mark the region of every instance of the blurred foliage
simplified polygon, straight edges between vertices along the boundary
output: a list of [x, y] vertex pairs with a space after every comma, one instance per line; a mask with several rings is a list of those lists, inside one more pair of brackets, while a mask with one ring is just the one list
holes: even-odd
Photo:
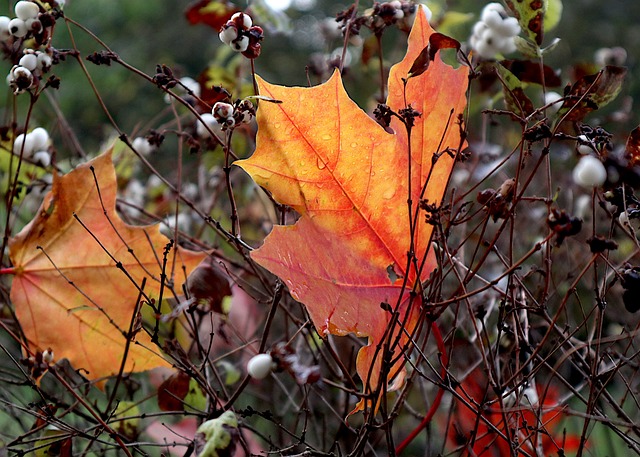
[[[154, 75], [156, 64], [167, 64], [179, 76], [197, 77], [213, 61], [222, 64], [219, 53], [222, 46], [215, 31], [204, 25], [191, 26], [183, 15], [189, 1], [157, 0], [153, 2], [118, 0], [68, 0], [65, 14], [98, 36], [126, 61], [149, 75]], [[623, 0], [614, 0], [605, 3], [594, 0], [566, 0], [559, 25], [545, 36], [544, 47], [556, 37], [561, 39], [558, 47], [545, 58], [545, 64], [560, 70], [564, 84], [575, 81], [572, 68], [566, 65], [576, 63], [593, 64], [594, 52], [601, 47], [623, 46], [629, 54], [630, 73], [623, 93], [637, 98], [640, 94], [640, 81], [633, 77], [640, 47], [640, 32], [634, 19], [640, 16], [640, 4]], [[337, 33], [332, 41], [323, 40], [322, 33], [336, 13], [347, 7], [349, 3], [318, 0], [310, 10], [297, 9], [293, 6], [284, 13], [262, 13], [266, 21], [262, 55], [256, 62], [256, 71], [269, 81], [285, 85], [308, 85], [305, 68], [313, 53], [340, 52], [342, 43]], [[162, 92], [118, 65], [99, 69], [85, 61], [97, 89], [105, 98], [105, 103], [122, 129], [129, 133], [149, 128], [143, 123], [168, 109]], [[68, 58], [67, 64], [56, 66], [55, 73], [62, 78], [61, 89], [54, 94], [59, 107], [87, 151], [93, 151], [113, 132], [104, 129], [108, 119], [95, 101], [95, 97], [79, 65]], [[460, 41], [465, 41], [475, 20], [485, 3], [472, 0], [433, 0], [426, 2], [434, 12], [435, 25]], [[360, 101], [368, 100], [378, 87], [377, 58], [358, 69], [365, 74], [353, 81], [347, 70], [345, 84], [353, 97]], [[399, 59], [404, 48], [405, 35], [391, 29], [384, 37], [384, 56], [387, 66]], [[73, 38], [84, 57], [101, 49], [97, 42], [77, 28], [71, 28]], [[55, 38], [55, 47], [71, 48], [71, 36], [60, 22]], [[41, 106], [35, 122], [56, 131], [50, 124], [55, 117], [52, 106], [48, 112]], [[250, 70], [245, 60], [236, 71], [247, 76]], [[7, 14], [12, 2], [6, 1], [0, 7], [0, 13]], [[0, 71], [5, 75], [9, 68], [6, 62], [1, 62]], [[9, 95], [6, 91], [3, 105], [8, 106]], [[585, 23], [598, 24], [594, 27], [584, 27]], [[317, 78], [311, 77], [311, 83], [318, 83]], [[304, 6], [315, 2], [298, 2]], [[369, 6], [369, 2], [363, 2], [361, 8]], [[285, 13], [289, 21], [281, 19]], [[66, 142], [55, 141], [58, 146]]]

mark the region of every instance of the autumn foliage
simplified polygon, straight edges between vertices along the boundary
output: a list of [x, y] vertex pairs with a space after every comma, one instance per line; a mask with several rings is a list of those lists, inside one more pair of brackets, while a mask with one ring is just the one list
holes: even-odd
[[[152, 336], [141, 330], [141, 302], [157, 302], [164, 288], [165, 296], [181, 292], [187, 276], [207, 255], [198, 253], [174, 246], [159, 230], [159, 226], [133, 227], [125, 224], [115, 212], [116, 178], [109, 151], [64, 176], [55, 176], [51, 193], [46, 195], [35, 219], [9, 242], [14, 274], [11, 297], [31, 352], [50, 350], [59, 358], [67, 358], [76, 368], [84, 370], [90, 379], [100, 379], [117, 374], [121, 368], [127, 372], [147, 370], [168, 364], [151, 344]], [[168, 280], [174, 285], [170, 290]]]
[[392, 116], [387, 130], [358, 107], [347, 95], [337, 72], [323, 85], [311, 88], [290, 88], [275, 86], [259, 80], [260, 93], [281, 103], [262, 103], [258, 118], [257, 149], [251, 158], [237, 163], [280, 202], [295, 209], [301, 216], [294, 226], [276, 227], [251, 257], [284, 280], [295, 299], [304, 303], [321, 335], [352, 333], [369, 338], [369, 345], [359, 351], [357, 369], [367, 392], [379, 391], [378, 381], [384, 344], [390, 353], [384, 356], [397, 361], [387, 374], [390, 390], [398, 389], [404, 381], [403, 347], [408, 345], [408, 336], [415, 333], [423, 305], [415, 296], [435, 266], [433, 257], [428, 257], [432, 226], [423, 222], [419, 207], [421, 200], [438, 207], [442, 199], [455, 156], [462, 145], [460, 120], [466, 103], [467, 68], [451, 68], [437, 57], [426, 73], [409, 79], [411, 68], [433, 32], [424, 15], [419, 13], [410, 35], [407, 53], [402, 61], [391, 69], [386, 106], [395, 113], [410, 111], [409, 117]]

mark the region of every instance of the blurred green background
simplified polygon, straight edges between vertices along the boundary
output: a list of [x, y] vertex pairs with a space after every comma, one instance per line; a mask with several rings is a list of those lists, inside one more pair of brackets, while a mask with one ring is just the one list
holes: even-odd
[[[129, 63], [148, 74], [153, 76], [156, 64], [167, 64], [180, 76], [196, 77], [211, 63], [223, 68], [234, 59], [243, 60], [240, 73], [247, 81], [249, 68], [246, 59], [232, 56], [223, 47], [214, 30], [204, 25], [190, 25], [183, 14], [190, 2], [171, 0], [67, 0], [65, 15], [88, 28]], [[640, 92], [635, 69], [640, 47], [640, 3], [622, 0], [599, 1], [593, 0], [565, 0], [561, 23], [546, 36], [546, 44], [556, 37], [562, 39], [557, 48], [547, 56], [545, 62], [562, 72], [563, 82], [571, 82], [571, 64], [593, 62], [594, 52], [600, 47], [623, 46], [628, 52], [629, 77], [622, 95], [638, 96]], [[337, 36], [331, 40], [325, 40], [320, 27], [330, 22], [335, 13], [347, 7], [350, 3], [321, 0], [292, 0], [285, 12], [270, 11], [262, 4], [252, 3], [264, 12], [254, 21], [266, 28], [262, 55], [256, 62], [256, 71], [270, 81], [280, 84], [307, 85], [305, 69], [312, 53], [329, 53], [341, 47], [341, 38]], [[162, 91], [118, 65], [98, 67], [85, 61], [97, 88], [105, 103], [121, 128], [128, 133], [153, 127], [154, 117], [167, 108]], [[54, 73], [62, 79], [60, 91], [51, 91], [67, 121], [78, 136], [86, 151], [92, 151], [113, 133], [78, 63], [71, 58], [54, 68]], [[427, 3], [441, 20], [443, 11], [463, 13], [447, 18], [446, 32], [461, 41], [466, 40], [485, 3], [472, 0], [435, 0]], [[346, 74], [346, 85], [353, 97], [361, 103], [368, 101], [378, 88], [377, 59], [373, 58], [368, 67], [362, 67], [355, 55], [353, 64], [357, 64], [359, 75]], [[36, 114], [36, 124], [51, 128], [56, 146], [63, 155], [67, 140], [53, 124], [56, 116], [52, 106], [42, 102]], [[385, 58], [389, 65], [400, 59], [405, 37], [392, 29], [384, 38]], [[102, 50], [99, 44], [84, 32], [72, 26], [71, 31], [78, 47], [84, 56]], [[58, 22], [53, 44], [58, 49], [71, 48], [71, 38], [62, 21]], [[10, 120], [12, 101], [8, 87], [0, 99], [4, 108], [3, 120]], [[0, 2], [0, 14], [12, 16], [13, 0]], [[0, 73], [7, 74], [10, 68], [8, 62], [1, 62]], [[235, 2], [240, 7], [246, 7], [247, 2]], [[361, 2], [361, 7], [370, 6], [369, 2]]]

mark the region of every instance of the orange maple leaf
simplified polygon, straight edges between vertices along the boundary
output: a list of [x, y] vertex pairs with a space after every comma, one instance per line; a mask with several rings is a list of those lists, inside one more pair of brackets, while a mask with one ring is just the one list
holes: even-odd
[[[433, 32], [424, 14], [419, 13], [409, 37], [407, 55], [390, 72], [387, 105], [397, 113], [410, 105], [422, 115], [415, 119], [409, 143], [406, 126], [394, 116], [391, 123], [394, 134], [388, 133], [349, 98], [337, 72], [324, 84], [311, 88], [289, 88], [270, 84], [259, 79], [260, 94], [283, 102], [279, 104], [261, 103], [258, 115], [257, 149], [251, 158], [236, 162], [280, 202], [294, 208], [301, 216], [294, 226], [276, 226], [260, 248], [252, 252], [252, 258], [282, 279], [288, 286], [293, 297], [304, 304], [320, 334], [368, 336], [370, 344], [359, 351], [356, 370], [365, 384], [365, 392], [374, 392], [380, 378], [381, 346], [390, 321], [390, 313], [380, 308], [383, 302], [398, 310], [406, 334], [396, 326], [390, 342], [401, 332], [401, 344], [390, 348], [396, 356], [417, 325], [420, 306], [410, 306], [409, 292], [427, 279], [435, 264], [431, 257], [418, 276], [416, 268], [407, 270], [407, 259], [411, 244], [410, 218], [407, 199], [412, 198], [412, 219], [421, 198], [437, 205], [441, 202], [454, 161], [444, 150], [457, 150], [461, 147], [460, 128], [455, 122], [466, 106], [467, 68], [454, 69], [436, 57], [425, 72], [404, 82], [414, 62], [426, 47]], [[423, 213], [414, 229], [413, 248], [419, 263], [426, 256], [433, 228], [425, 223]], [[403, 360], [399, 360], [387, 376], [390, 390], [401, 386], [404, 379]], [[408, 151], [411, 151], [411, 187], [407, 178], [409, 166]], [[392, 269], [398, 276], [407, 278], [407, 284], [388, 273]], [[433, 154], [440, 155], [432, 169]]]
[[[142, 282], [146, 278], [144, 293], [147, 298], [158, 298], [161, 281], [163, 253], [169, 241], [156, 226], [135, 227], [125, 224], [115, 212], [117, 184], [110, 150], [63, 176], [55, 176], [52, 189], [46, 196], [35, 218], [17, 235], [9, 241], [14, 277], [11, 289], [11, 299], [25, 335], [33, 350], [53, 349], [56, 359], [67, 358], [75, 368], [88, 370], [89, 379], [98, 379], [118, 373], [124, 355], [128, 332], [135, 312]], [[128, 350], [125, 368], [127, 372], [146, 370], [168, 364], [157, 352], [147, 332], [139, 331]], [[206, 253], [194, 252], [179, 247], [168, 253], [166, 272], [175, 290], [181, 291], [187, 275], [206, 257]]]

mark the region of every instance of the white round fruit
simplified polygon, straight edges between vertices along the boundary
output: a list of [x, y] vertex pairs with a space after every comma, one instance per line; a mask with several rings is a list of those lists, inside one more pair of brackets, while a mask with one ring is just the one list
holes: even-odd
[[247, 365], [247, 371], [250, 376], [255, 379], [263, 379], [267, 377], [273, 370], [275, 368], [275, 364], [270, 354], [262, 353], [256, 355], [250, 359]]

